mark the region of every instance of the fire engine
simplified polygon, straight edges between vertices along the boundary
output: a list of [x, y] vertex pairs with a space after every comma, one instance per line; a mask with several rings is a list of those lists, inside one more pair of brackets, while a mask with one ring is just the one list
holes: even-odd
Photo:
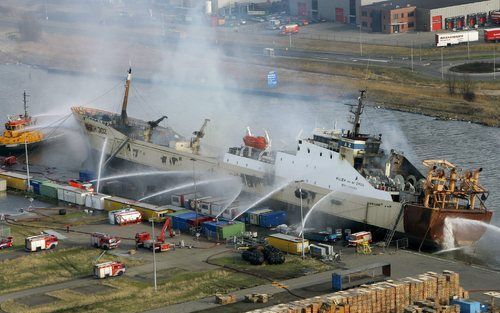
[[99, 264], [95, 264], [94, 267], [93, 271], [94, 277], [101, 279], [109, 277], [121, 276], [125, 273], [126, 269], [125, 265], [123, 263], [115, 261], [110, 261], [108, 262], [101, 263]]
[[362, 232], [353, 233], [349, 235], [349, 239], [348, 244], [350, 246], [356, 246], [365, 242], [371, 243], [372, 241], [372, 236], [371, 232], [366, 231], [362, 231]]
[[155, 249], [155, 251], [162, 252], [170, 250], [175, 246], [170, 243], [165, 242], [165, 233], [168, 228], [170, 238], [175, 236], [175, 235], [172, 229], [171, 224], [171, 218], [167, 218], [163, 226], [162, 230], [160, 234], [155, 241], [151, 238], [151, 234], [147, 232], [136, 233], [135, 237], [137, 247], [143, 247], [151, 250]]
[[118, 237], [112, 236], [111, 236], [107, 234], [96, 232], [95, 232], [91, 234], [91, 245], [95, 247], [96, 248], [101, 248], [105, 250], [113, 249], [118, 247], [121, 241]]
[[10, 237], [2, 238], [0, 240], [0, 250], [14, 246], [13, 245], [13, 238], [12, 236], [8, 236]]
[[58, 244], [58, 240], [56, 236], [47, 234], [43, 234], [41, 235], [33, 236], [25, 238], [25, 249], [30, 252], [44, 250], [51, 249], [55, 248]]

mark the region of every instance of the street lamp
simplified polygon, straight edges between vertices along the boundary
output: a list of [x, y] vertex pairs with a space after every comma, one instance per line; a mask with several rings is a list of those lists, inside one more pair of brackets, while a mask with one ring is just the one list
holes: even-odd
[[154, 218], [150, 218], [149, 221], [151, 222], [152, 228], [152, 236], [153, 264], [153, 273], [154, 287], [154, 291], [157, 292], [157, 275], [156, 258], [155, 254], [156, 246], [156, 242], [154, 224]]
[[303, 194], [302, 187], [301, 187], [304, 180], [298, 180], [294, 182], [299, 184], [299, 190], [298, 188], [299, 193], [300, 203], [301, 223], [301, 230], [302, 248], [302, 259], [305, 259], [304, 239], [304, 229], [303, 210]]
[[360, 56], [363, 56], [362, 41], [362, 24], [360, 24], [358, 25], [359, 29], [359, 38], [360, 52]]

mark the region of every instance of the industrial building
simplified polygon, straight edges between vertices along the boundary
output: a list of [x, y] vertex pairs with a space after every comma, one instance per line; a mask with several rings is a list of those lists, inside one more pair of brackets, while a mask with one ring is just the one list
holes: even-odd
[[490, 12], [500, 9], [500, 0], [442, 0], [438, 1], [432, 0], [415, 0], [409, 2], [413, 3], [417, 8], [417, 30], [422, 31], [437, 31], [445, 29], [453, 30], [456, 29], [461, 29], [467, 26], [471, 28], [482, 27], [488, 22]]
[[412, 31], [416, 30], [416, 7], [409, 4], [402, 6], [388, 2], [384, 2], [375, 4], [363, 6], [361, 10], [361, 26], [363, 30], [374, 32], [381, 32], [391, 34]]
[[500, 0], [442, 0], [438, 1], [432, 0], [400, 0], [398, 1], [384, 1], [376, 4], [361, 6], [361, 19], [362, 27], [368, 31], [390, 33], [405, 32], [413, 30], [424, 31], [457, 30], [482, 27], [486, 26], [490, 17], [490, 12], [500, 9]]
[[384, 0], [289, 0], [289, 8], [291, 16], [320, 17], [330, 21], [339, 23], [360, 24], [360, 18], [361, 14], [360, 8], [365, 5], [383, 1]]

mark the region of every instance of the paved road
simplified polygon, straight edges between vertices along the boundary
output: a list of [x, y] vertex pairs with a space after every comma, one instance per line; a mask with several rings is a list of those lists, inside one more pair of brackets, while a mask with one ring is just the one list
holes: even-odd
[[[352, 268], [372, 263], [385, 262], [390, 262], [392, 269], [392, 278], [401, 278], [420, 274], [424, 271], [429, 271], [440, 272], [444, 270], [451, 270], [460, 273], [461, 286], [468, 290], [471, 290], [471, 297], [478, 300], [487, 300], [480, 290], [495, 290], [500, 289], [500, 272], [473, 266], [460, 262], [442, 259], [430, 255], [426, 255], [408, 251], [400, 251], [394, 254], [362, 255], [349, 255], [343, 260]], [[327, 271], [325, 272], [282, 281], [279, 282], [286, 286], [294, 292], [305, 297], [310, 297], [331, 292], [330, 288], [331, 274], [335, 271]], [[220, 306], [214, 303], [214, 296], [202, 299], [196, 300], [153, 310], [145, 311], [145, 313], [173, 313], [194, 312], [214, 308]], [[251, 293], [267, 293], [273, 295], [284, 291], [270, 284], [269, 284], [259, 286], [238, 291], [233, 293], [236, 297], [238, 301], [242, 301], [245, 295]]]

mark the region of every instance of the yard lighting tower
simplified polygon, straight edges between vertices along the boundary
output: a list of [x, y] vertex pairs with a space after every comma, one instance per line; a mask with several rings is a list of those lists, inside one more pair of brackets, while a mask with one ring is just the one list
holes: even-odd
[[301, 222], [301, 229], [302, 251], [302, 259], [305, 259], [304, 238], [304, 228], [303, 209], [303, 197], [302, 182], [303, 184], [304, 180], [298, 180], [294, 182], [297, 183], [298, 183], [299, 187], [298, 192], [300, 200], [300, 204]]

